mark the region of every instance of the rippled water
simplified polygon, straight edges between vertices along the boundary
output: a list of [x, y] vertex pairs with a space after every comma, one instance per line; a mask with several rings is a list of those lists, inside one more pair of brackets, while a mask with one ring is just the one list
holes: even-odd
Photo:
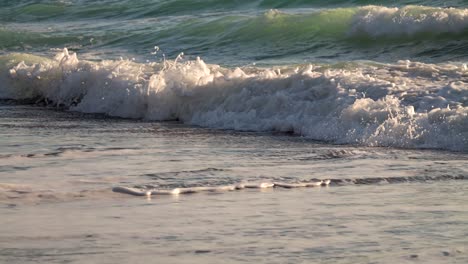
[[434, 183], [424, 183], [375, 186], [370, 185], [315, 189], [254, 191], [235, 193], [154, 198], [150, 200], [140, 199], [120, 199], [66, 203], [15, 208], [1, 208], [2, 217], [0, 261], [10, 263], [30, 263], [37, 262], [58, 263], [69, 262], [74, 263], [91, 262], [102, 263], [155, 261], [165, 263], [235, 263], [250, 262], [267, 263], [303, 262], [326, 263], [415, 263], [465, 263], [468, 259], [466, 224], [468, 219], [466, 205], [467, 182], [446, 182], [442, 184]]
[[[118, 261], [140, 262], [155, 259], [159, 262], [184, 263], [254, 262], [271, 263], [298, 262], [345, 263], [368, 262], [388, 263], [421, 261], [427, 263], [455, 262], [462, 263], [468, 260], [466, 199], [468, 167], [466, 154], [433, 150], [408, 150], [323, 144], [300, 137], [280, 134], [222, 131], [191, 127], [175, 123], [159, 123], [109, 118], [27, 106], [3, 105], [0, 109], [1, 136], [0, 141], [0, 209], [1, 213], [0, 262], [12, 263], [46, 262], [50, 263], [83, 262], [114, 263]], [[179, 187], [224, 185], [244, 181], [254, 182], [265, 181], [299, 182], [312, 179], [335, 179], [328, 187], [298, 188], [247, 189], [238, 191], [170, 196], [135, 197], [112, 192], [110, 188], [118, 186], [165, 189]]]

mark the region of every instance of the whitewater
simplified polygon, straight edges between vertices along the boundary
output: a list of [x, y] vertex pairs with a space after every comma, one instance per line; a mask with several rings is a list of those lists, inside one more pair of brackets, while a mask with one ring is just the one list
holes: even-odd
[[468, 143], [468, 2], [464, 0], [438, 1], [296, 0], [215, 1], [159, 0], [128, 1], [124, 0], [25, 0], [0, 2], [0, 263], [118, 263], [122, 262], [201, 263], [467, 263], [468, 259], [467, 237]]
[[293, 133], [313, 139], [343, 144], [360, 144], [370, 146], [387, 146], [407, 148], [433, 148], [468, 151], [468, 69], [465, 63], [451, 64], [431, 64], [403, 61], [393, 64], [374, 63], [366, 61], [320, 65], [313, 64], [290, 67], [230, 69], [204, 63], [200, 58], [186, 61], [180, 55], [179, 60], [142, 64], [127, 60], [98, 62], [79, 61], [75, 53], [71, 54], [65, 49], [52, 60], [17, 54], [1, 57], [8, 63], [2, 72], [2, 98], [36, 102], [44, 101], [51, 105], [86, 113], [99, 113], [120, 117], [162, 121], [177, 120], [187, 124], [223, 129], [231, 129], [243, 131], [272, 131]]

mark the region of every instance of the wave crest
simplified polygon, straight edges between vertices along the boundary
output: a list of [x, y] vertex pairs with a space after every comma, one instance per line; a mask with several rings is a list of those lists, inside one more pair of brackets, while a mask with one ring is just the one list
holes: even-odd
[[373, 37], [402, 35], [411, 36], [415, 34], [427, 33], [431, 34], [454, 33], [460, 33], [468, 30], [468, 9], [444, 8], [439, 8], [419, 6], [409, 6], [398, 8], [391, 8], [376, 6], [366, 6], [359, 9], [352, 18], [351, 27], [347, 34], [353, 35], [358, 34], [365, 34]]
[[468, 151], [468, 70], [465, 64], [430, 64], [402, 61], [396, 64], [350, 63], [331, 65], [308, 65], [292, 67], [228, 69], [215, 65], [207, 65], [201, 59], [166, 61], [159, 63], [139, 64], [128, 60], [95, 62], [79, 61], [76, 55], [64, 50], [52, 60], [33, 57], [34, 62], [0, 59], [9, 63], [1, 73], [0, 98], [45, 100], [72, 110], [89, 113], [102, 113], [113, 116], [154, 120], [179, 120], [188, 124], [224, 129], [291, 132], [314, 139], [343, 143], [411, 148], [439, 148], [463, 151]]

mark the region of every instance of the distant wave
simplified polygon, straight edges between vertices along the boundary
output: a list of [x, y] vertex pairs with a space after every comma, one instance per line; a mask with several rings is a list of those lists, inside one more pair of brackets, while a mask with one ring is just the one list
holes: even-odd
[[363, 0], [331, 0], [327, 1], [317, 0], [297, 0], [293, 1], [275, 0], [258, 0], [248, 1], [226, 0], [222, 1], [214, 0], [195, 1], [183, 0], [153, 1], [155, 0], [127, 1], [104, 0], [106, 1], [80, 1], [77, 3], [70, 1], [56, 1], [52, 3], [46, 2], [39, 3], [36, 1], [4, 1], [0, 2], [0, 21], [10, 22], [15, 21], [19, 22], [43, 20], [58, 20], [101, 18], [111, 18], [113, 17], [126, 18], [158, 17], [165, 16], [191, 14], [196, 10], [196, 12], [206, 12], [241, 11], [249, 9], [263, 10], [268, 9], [320, 8], [353, 7], [369, 5], [400, 7], [408, 5], [421, 5], [447, 8], [448, 7], [462, 8], [466, 6], [466, 1], [462, 0], [425, 0], [385, 1], [381, 0], [377, 1]]
[[102, 113], [113, 116], [154, 120], [179, 120], [185, 123], [215, 128], [249, 131], [274, 131], [289, 132], [314, 139], [338, 143], [409, 148], [436, 148], [463, 151], [468, 151], [468, 69], [466, 64], [428, 64], [406, 61], [395, 64], [360, 63], [354, 62], [325, 65], [302, 65], [289, 67], [229, 69], [214, 65], [207, 65], [201, 59], [184, 61], [180, 56], [175, 61], [141, 64], [125, 60], [96, 62], [82, 61], [65, 49], [52, 59], [23, 54], [17, 54], [0, 57], [0, 98], [22, 100], [59, 106], [75, 111], [90, 113]]
[[364, 58], [381, 61], [395, 61], [402, 58], [411, 58], [423, 61], [466, 61], [468, 57], [468, 9], [418, 6], [387, 7], [379, 6], [347, 7], [346, 8], [282, 10], [272, 9], [268, 11], [254, 12], [217, 13], [216, 15], [165, 17], [158, 19], [129, 19], [126, 24], [113, 20], [100, 21], [96, 27], [91, 23], [83, 23], [89, 28], [72, 30], [63, 27], [63, 32], [49, 31], [43, 28], [54, 27], [57, 22], [42, 25], [35, 32], [28, 23], [23, 27], [18, 22], [13, 26], [6, 25], [0, 28], [0, 49], [9, 50], [33, 50], [46, 53], [50, 48], [67, 46], [83, 53], [91, 52], [98, 53], [107, 52], [111, 49], [129, 51], [145, 58], [151, 57], [150, 53], [155, 44], [159, 45], [168, 56], [175, 56], [182, 51], [198, 54], [221, 63], [225, 61], [242, 61], [236, 65], [271, 59], [276, 60], [283, 58], [302, 61], [305, 59], [318, 61], [330, 59], [351, 60]]
[[[411, 36], [423, 33], [434, 35], [446, 33], [465, 33], [468, 29], [468, 8], [447, 8], [420, 6], [387, 7], [370, 5], [360, 7], [325, 9], [300, 9], [293, 11], [274, 9], [258, 13], [247, 12], [245, 13], [237, 12], [233, 14], [225, 13], [215, 16], [188, 17], [188, 20], [181, 20], [173, 26], [168, 28], [166, 33], [204, 36], [211, 34], [217, 35], [224, 30], [223, 36], [232, 39], [244, 37], [252, 40], [248, 33], [257, 32], [256, 38], [268, 37], [273, 38], [282, 38], [286, 36], [304, 35], [313, 36], [317, 34], [334, 38], [362, 36], [374, 37], [385, 36], [389, 37], [396, 36]], [[3, 29], [1, 35], [18, 33], [20, 32]], [[155, 20], [153, 24], [163, 24], [165, 29], [164, 21]]]

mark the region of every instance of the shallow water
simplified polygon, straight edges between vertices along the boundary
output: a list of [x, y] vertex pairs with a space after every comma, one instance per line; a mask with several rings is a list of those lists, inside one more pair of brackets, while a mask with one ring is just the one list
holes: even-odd
[[[110, 119], [103, 116], [87, 115], [28, 106], [1, 106], [2, 131], [0, 160], [2, 179], [3, 189], [17, 193], [12, 197], [34, 203], [43, 200], [72, 200], [76, 197], [108, 195], [111, 187], [122, 185], [132, 187], [168, 189], [178, 187], [217, 186], [247, 182], [282, 182], [293, 183], [321, 179], [332, 179], [332, 184], [341, 185], [353, 180], [353, 184], [364, 184], [381, 183], [377, 179], [394, 182], [465, 179], [468, 174], [467, 153], [426, 150], [408, 150], [325, 144], [299, 137], [282, 134], [256, 133], [213, 130], [186, 126], [178, 123], [159, 123], [120, 119]], [[6, 194], [5, 203], [15, 202], [7, 198], [10, 194]]]
[[262, 191], [253, 190], [220, 194], [198, 194], [174, 197], [133, 198], [95, 199], [86, 201], [1, 208], [2, 217], [0, 261], [10, 263], [31, 263], [35, 262], [60, 263], [74, 263], [91, 262], [102, 263], [155, 261], [165, 263], [249, 263], [253, 261], [261, 263], [291, 263], [304, 262], [327, 263], [465, 263], [468, 259], [466, 224], [468, 219], [468, 212], [465, 205], [468, 185], [463, 182], [417, 183], [375, 186], [371, 185], [288, 190], [274, 189]]
[[[1, 210], [0, 262], [15, 263], [45, 262], [50, 263], [71, 263], [94, 262], [102, 263], [156, 261], [166, 263], [229, 263], [252, 262], [270, 263], [299, 262], [340, 263], [373, 262], [382, 263], [407, 262], [439, 263], [443, 262], [462, 263], [468, 261], [467, 234], [468, 211], [466, 201], [468, 167], [466, 154], [433, 150], [408, 150], [324, 144], [291, 135], [210, 130], [173, 123], [160, 123], [108, 118], [27, 106], [4, 105], [0, 108], [1, 144], [0, 172], [2, 195], [0, 199]], [[386, 178], [381, 182], [348, 182], [322, 187], [291, 189], [250, 189], [228, 192], [167, 196], [137, 197], [111, 192], [113, 186], [149, 186], [163, 188], [221, 185], [244, 181], [273, 181], [294, 182], [315, 179], [368, 179], [377, 177]], [[410, 181], [391, 181], [402, 176]], [[423, 180], [421, 176], [432, 176], [435, 180]]]

